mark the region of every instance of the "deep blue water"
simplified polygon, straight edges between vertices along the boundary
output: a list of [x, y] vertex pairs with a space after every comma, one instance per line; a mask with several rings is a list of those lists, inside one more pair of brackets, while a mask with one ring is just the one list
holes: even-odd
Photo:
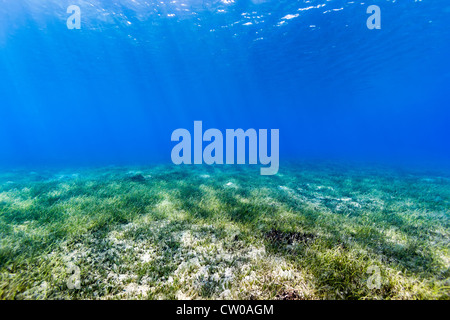
[[[0, 0], [0, 163], [11, 165], [38, 164], [116, 163], [170, 161], [171, 133], [178, 128], [192, 129], [194, 120], [202, 120], [205, 128], [280, 129], [280, 160], [296, 158], [332, 158], [392, 161], [445, 162], [450, 161], [450, 3], [446, 0], [350, 1], [328, 0], [309, 1], [257, 0], [214, 1], [188, 0], [164, 1], [122, 0]], [[381, 30], [368, 30], [366, 8], [372, 3], [381, 7]], [[81, 7], [81, 30], [68, 30], [66, 9], [71, 4]]]

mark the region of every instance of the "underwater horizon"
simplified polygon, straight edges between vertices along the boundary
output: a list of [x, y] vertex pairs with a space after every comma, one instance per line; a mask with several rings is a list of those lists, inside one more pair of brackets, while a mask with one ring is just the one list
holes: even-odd
[[375, 0], [367, 2], [334, 0], [0, 0], [0, 299], [232, 299], [285, 300], [346, 299], [450, 299], [450, 2], [442, 0]]

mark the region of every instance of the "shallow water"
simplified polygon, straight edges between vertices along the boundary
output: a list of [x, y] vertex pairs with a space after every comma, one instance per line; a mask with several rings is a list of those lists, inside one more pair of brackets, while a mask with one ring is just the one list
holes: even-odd
[[[447, 26], [450, 13], [447, 1], [372, 1], [381, 7], [381, 30], [369, 30], [366, 26], [368, 4], [350, 1], [195, 1], [136, 1], [24, 0], [2, 2], [0, 6], [0, 160], [6, 164], [122, 164], [170, 161], [171, 134], [177, 127], [192, 130], [193, 120], [203, 120], [205, 128], [232, 129], [280, 129], [281, 158], [308, 157], [417, 162], [430, 161], [448, 162], [449, 112], [448, 106], [450, 30]], [[66, 26], [68, 4], [81, 6], [81, 30], [68, 30]]]

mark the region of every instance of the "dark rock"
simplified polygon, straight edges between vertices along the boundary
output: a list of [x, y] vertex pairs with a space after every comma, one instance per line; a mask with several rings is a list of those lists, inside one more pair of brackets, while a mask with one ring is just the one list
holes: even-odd
[[277, 295], [276, 294], [276, 299], [279, 300], [305, 300], [304, 296], [299, 294], [297, 290], [291, 290], [287, 291], [284, 291]]
[[284, 232], [274, 229], [270, 230], [267, 234], [266, 232], [265, 238], [273, 242], [284, 243], [291, 244], [295, 242], [299, 242], [308, 243], [314, 240], [317, 237], [313, 234], [308, 233], [292, 232]]
[[137, 175], [130, 176], [129, 179], [130, 180], [134, 182], [144, 182], [146, 181], [145, 177], [140, 174], [135, 174]]

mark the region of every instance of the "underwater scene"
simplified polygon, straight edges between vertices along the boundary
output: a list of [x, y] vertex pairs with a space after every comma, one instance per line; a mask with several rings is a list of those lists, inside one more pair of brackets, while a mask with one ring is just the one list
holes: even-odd
[[333, 0], [0, 0], [0, 300], [450, 300], [450, 27], [450, 3], [445, 0], [372, 0], [368, 2]]

